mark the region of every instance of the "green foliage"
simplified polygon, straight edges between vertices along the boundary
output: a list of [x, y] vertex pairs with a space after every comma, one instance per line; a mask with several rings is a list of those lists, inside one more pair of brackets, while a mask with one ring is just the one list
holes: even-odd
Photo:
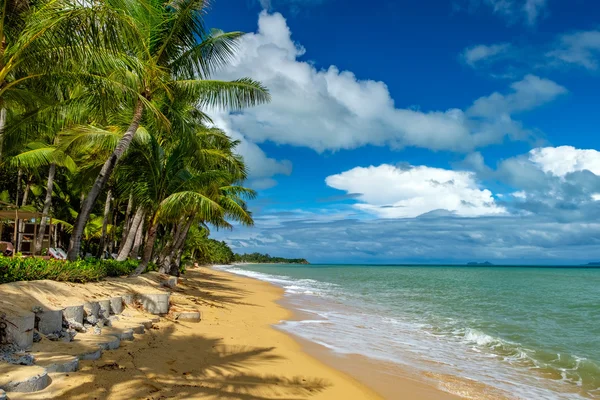
[[274, 263], [297, 264], [309, 264], [308, 260], [301, 258], [297, 258], [291, 259], [279, 257], [274, 257], [267, 254], [261, 254], [256, 252], [249, 254], [234, 254], [234, 262], [260, 263]]
[[[115, 260], [99, 260], [95, 259], [79, 260], [73, 262], [58, 260], [46, 260], [38, 258], [4, 257], [0, 257], [0, 284], [18, 281], [45, 280], [44, 279], [67, 282], [82, 283], [98, 281], [106, 277], [115, 277], [127, 275], [134, 271], [139, 262], [136, 260], [129, 260], [120, 262]], [[152, 265], [147, 268], [147, 271], [156, 270], [156, 266]]]

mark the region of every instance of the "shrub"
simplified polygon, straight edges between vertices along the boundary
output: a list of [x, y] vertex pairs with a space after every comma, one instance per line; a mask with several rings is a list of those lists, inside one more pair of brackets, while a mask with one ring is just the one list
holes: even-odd
[[[6, 283], [18, 281], [45, 280], [44, 279], [59, 281], [79, 283], [98, 281], [108, 276], [114, 277], [127, 275], [134, 271], [140, 261], [134, 260], [129, 260], [120, 262], [115, 260], [100, 260], [94, 259], [78, 260], [73, 262], [57, 260], [46, 260], [38, 258], [24, 258], [18, 257], [10, 258], [0, 256], [0, 283]], [[151, 265], [145, 271], [155, 270], [155, 266]]]

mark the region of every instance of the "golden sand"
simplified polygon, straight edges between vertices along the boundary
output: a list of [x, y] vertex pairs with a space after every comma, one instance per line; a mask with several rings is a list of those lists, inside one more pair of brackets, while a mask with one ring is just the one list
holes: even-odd
[[[100, 361], [82, 361], [80, 371], [68, 374], [52, 374], [52, 384], [41, 392], [25, 394], [10, 393], [13, 400], [26, 399], [228, 399], [251, 400], [288, 399], [411, 399], [439, 399], [454, 398], [410, 378], [375, 376], [362, 381], [375, 388], [381, 395], [343, 372], [311, 356], [316, 349], [306, 352], [300, 342], [271, 326], [291, 316], [291, 312], [276, 303], [283, 295], [282, 290], [268, 283], [206, 268], [187, 272], [175, 290], [172, 298], [176, 305], [195, 305], [202, 313], [202, 321], [198, 323], [179, 322], [164, 317], [154, 328], [130, 342], [122, 341], [120, 349], [105, 352]], [[353, 367], [344, 370], [357, 377], [370, 376], [369, 363], [351, 363]], [[80, 285], [74, 285], [71, 290], [77, 290]]]

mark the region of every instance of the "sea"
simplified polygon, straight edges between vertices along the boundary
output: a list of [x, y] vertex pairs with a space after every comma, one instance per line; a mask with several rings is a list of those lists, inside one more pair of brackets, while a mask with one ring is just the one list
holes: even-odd
[[[600, 269], [567, 267], [419, 266], [246, 264], [218, 267], [231, 272], [266, 281], [285, 289], [284, 303], [308, 317], [298, 320], [282, 321], [277, 327], [302, 338], [314, 342], [340, 354], [355, 354], [423, 372], [428, 376], [453, 377], [480, 384], [499, 396], [514, 399], [579, 399], [600, 398]], [[452, 392], [452, 385], [438, 385], [440, 389]]]

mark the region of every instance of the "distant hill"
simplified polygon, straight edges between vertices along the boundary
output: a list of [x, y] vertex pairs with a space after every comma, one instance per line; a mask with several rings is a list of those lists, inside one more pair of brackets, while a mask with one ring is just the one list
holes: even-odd
[[485, 262], [480, 263], [476, 262], [470, 262], [466, 264], [469, 266], [491, 266], [495, 265], [487, 261]]
[[589, 263], [584, 265], [587, 266], [600, 266], [600, 262], [591, 262]]

